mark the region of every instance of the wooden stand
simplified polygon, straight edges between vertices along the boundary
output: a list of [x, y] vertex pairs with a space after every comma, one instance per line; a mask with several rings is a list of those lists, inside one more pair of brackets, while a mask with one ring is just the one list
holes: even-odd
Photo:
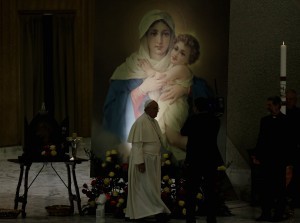
[[[17, 185], [15, 198], [14, 203], [14, 209], [18, 209], [18, 203], [22, 203], [22, 217], [25, 218], [26, 216], [26, 212], [25, 210], [26, 208], [28, 191], [30, 187], [39, 175], [47, 162], [41, 161], [21, 161], [18, 159], [8, 159], [9, 163], [10, 162], [16, 163], [20, 165], [20, 171], [19, 180]], [[56, 174], [67, 188], [68, 189], [68, 193], [72, 214], [74, 211], [74, 201], [76, 201], [78, 209], [80, 215], [84, 215], [81, 208], [81, 200], [78, 186], [76, 176], [76, 164], [80, 164], [85, 161], [89, 161], [86, 159], [77, 158], [69, 161], [49, 161], [53, 170], [54, 170]], [[66, 184], [53, 166], [52, 164], [56, 162], [65, 163], [67, 170], [67, 178], [68, 182]], [[32, 182], [28, 185], [28, 177], [30, 168], [33, 163], [42, 163], [42, 166], [38, 173], [35, 176]], [[20, 196], [19, 194], [20, 190], [23, 180], [24, 175], [24, 194]], [[72, 189], [72, 177], [75, 190], [75, 194], [73, 194]], [[25, 177], [24, 174], [24, 167], [25, 169]]]

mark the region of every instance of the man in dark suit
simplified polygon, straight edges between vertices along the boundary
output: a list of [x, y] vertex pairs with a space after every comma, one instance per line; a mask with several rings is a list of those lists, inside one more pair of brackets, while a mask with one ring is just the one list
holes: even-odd
[[[204, 193], [205, 204], [206, 204], [207, 223], [216, 223], [216, 187], [217, 167], [223, 163], [217, 145], [217, 138], [220, 126], [220, 120], [216, 117], [214, 113], [210, 112], [209, 113], [208, 100], [199, 96], [194, 101], [193, 109], [194, 113], [185, 123], [181, 130], [181, 134], [188, 137], [186, 152], [186, 158], [184, 163], [186, 182], [186, 210], [187, 208], [186, 217], [186, 223], [195, 223], [196, 195], [201, 185]], [[197, 174], [194, 174], [196, 170]]]
[[[261, 208], [262, 212], [260, 217], [255, 220], [259, 221], [267, 221], [278, 222], [284, 220], [284, 212], [286, 204], [285, 194], [286, 190], [286, 168], [290, 163], [290, 157], [292, 149], [290, 125], [285, 114], [281, 113], [281, 98], [278, 96], [274, 96], [267, 99], [267, 108], [270, 114], [262, 118], [260, 124], [260, 129], [253, 159], [253, 163], [259, 166], [261, 173], [263, 182], [262, 183], [260, 198], [261, 198]], [[274, 215], [271, 214], [274, 207]]]

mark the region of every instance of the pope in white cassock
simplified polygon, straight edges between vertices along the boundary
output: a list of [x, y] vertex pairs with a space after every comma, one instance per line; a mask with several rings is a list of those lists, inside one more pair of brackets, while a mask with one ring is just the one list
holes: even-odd
[[130, 219], [138, 219], [155, 215], [159, 223], [160, 222], [167, 222], [168, 219], [167, 214], [171, 213], [170, 211], [161, 198], [161, 154], [160, 150], [164, 143], [162, 141], [163, 137], [158, 123], [155, 119], [159, 110], [157, 102], [153, 100], [149, 100], [145, 103], [144, 110], [145, 112], [136, 120], [131, 129], [128, 138], [128, 142], [133, 144], [129, 157], [128, 182], [128, 192], [126, 212], [125, 216]]

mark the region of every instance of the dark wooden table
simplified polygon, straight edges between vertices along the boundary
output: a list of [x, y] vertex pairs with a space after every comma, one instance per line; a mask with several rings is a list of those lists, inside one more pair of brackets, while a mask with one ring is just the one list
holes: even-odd
[[[56, 174], [60, 179], [65, 186], [67, 187], [71, 210], [74, 212], [74, 201], [76, 201], [78, 209], [80, 215], [84, 215], [81, 206], [81, 200], [78, 186], [76, 176], [76, 165], [89, 160], [87, 159], [77, 158], [74, 160], [40, 160], [25, 160], [20, 158], [18, 159], [8, 159], [9, 162], [12, 162], [20, 165], [20, 173], [18, 182], [16, 192], [14, 203], [14, 209], [18, 209], [18, 203], [22, 203], [22, 217], [25, 218], [26, 216], [26, 208], [28, 191], [30, 187], [42, 171], [45, 165], [49, 163]], [[53, 166], [53, 163], [65, 163], [67, 170], [67, 185], [63, 180], [56, 170]], [[33, 163], [37, 163], [42, 164], [41, 168], [35, 176], [31, 183], [28, 186], [28, 177], [30, 168]], [[20, 196], [20, 188], [23, 182], [24, 184], [24, 194]], [[75, 194], [73, 194], [72, 189], [72, 177], [75, 191]], [[22, 181], [24, 176], [24, 182]], [[25, 172], [23, 171], [25, 167]]]

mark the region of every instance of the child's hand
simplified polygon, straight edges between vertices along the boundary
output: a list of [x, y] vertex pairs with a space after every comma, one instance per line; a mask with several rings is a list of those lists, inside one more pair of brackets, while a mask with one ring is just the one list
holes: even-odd
[[176, 100], [184, 95], [188, 95], [189, 90], [190, 89], [177, 84], [173, 84], [175, 85], [170, 85], [164, 86], [162, 93], [160, 97], [160, 100], [164, 101], [166, 100], [170, 100], [169, 104], [173, 104]]
[[167, 74], [163, 73], [159, 73], [157, 72], [153, 75], [151, 76], [158, 80], [164, 80], [167, 84], [168, 79], [167, 78]]

